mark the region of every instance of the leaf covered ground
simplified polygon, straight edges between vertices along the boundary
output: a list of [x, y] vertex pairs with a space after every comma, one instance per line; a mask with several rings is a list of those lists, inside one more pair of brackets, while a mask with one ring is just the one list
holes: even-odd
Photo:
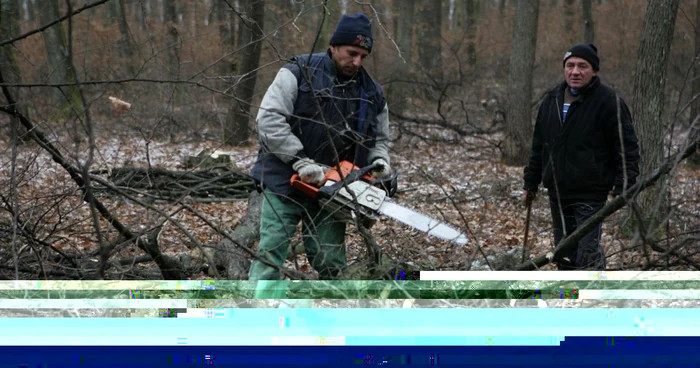
[[[400, 170], [398, 194], [392, 200], [437, 219], [446, 221], [465, 232], [471, 241], [462, 248], [426, 235], [384, 217], [371, 230], [385, 255], [396, 261], [405, 262], [423, 270], [464, 270], [483, 260], [485, 255], [515, 254], [519, 260], [525, 229], [525, 206], [519, 201], [523, 167], [502, 165], [497, 143], [503, 138], [498, 134], [460, 137], [448, 132], [425, 129], [417, 134], [402, 134], [394, 143], [392, 150], [392, 166]], [[34, 143], [17, 146], [16, 160], [12, 160], [11, 144], [5, 139], [0, 161], [0, 177], [2, 181], [3, 210], [0, 214], [0, 242], [6, 250], [0, 253], [0, 264], [6, 271], [14, 269], [10, 250], [13, 238], [21, 263], [36, 265], [38, 253], [48, 269], [55, 260], [55, 255], [48, 249], [36, 250], [49, 244], [66, 253], [96, 256], [99, 245], [89, 209], [82, 201], [80, 193], [65, 171]], [[145, 140], [133, 134], [110, 134], [108, 138], [98, 138], [91, 170], [112, 169], [126, 166], [167, 168], [173, 170], [185, 170], [182, 157], [198, 155], [203, 149], [218, 150], [231, 156], [233, 168], [246, 173], [256, 160], [257, 144], [234, 148], [222, 146], [215, 142], [183, 139], [167, 141]], [[166, 221], [159, 242], [164, 254], [189, 254], [195, 262], [204, 262], [199, 248], [221, 242], [222, 236], [200, 219], [181, 208], [180, 204], [155, 200], [146, 194], [123, 189], [152, 208], [147, 208], [130, 200], [100, 193], [98, 197], [120, 221], [137, 231], [143, 231], [163, 221], [163, 213], [170, 215], [173, 221]], [[625, 230], [629, 212], [626, 207], [606, 220], [602, 240], [608, 259], [608, 269], [639, 269], [649, 257], [633, 231]], [[673, 209], [670, 233], [698, 232], [698, 201], [696, 192], [700, 182], [700, 171], [682, 163], [674, 173], [670, 187]], [[532, 258], [552, 250], [551, 221], [546, 196], [541, 195], [533, 204], [528, 246]], [[245, 213], [247, 202], [241, 201], [202, 203], [184, 198], [186, 202], [223, 229], [233, 229]], [[66, 137], [54, 136], [54, 140], [67, 156], [83, 165], [87, 156], [85, 141], [77, 145]], [[367, 256], [366, 246], [353, 227], [349, 225], [347, 241], [348, 258], [351, 263]], [[119, 246], [113, 259], [141, 256], [143, 252], [133, 245]], [[295, 262], [288, 261], [285, 266], [312, 273], [304, 255], [298, 255]], [[102, 218], [99, 225], [103, 242], [115, 240], [116, 235]], [[15, 236], [10, 225], [16, 213], [23, 232]], [[153, 267], [149, 263], [124, 267]], [[196, 278], [214, 277], [203, 273]], [[555, 269], [551, 264], [543, 269]]]

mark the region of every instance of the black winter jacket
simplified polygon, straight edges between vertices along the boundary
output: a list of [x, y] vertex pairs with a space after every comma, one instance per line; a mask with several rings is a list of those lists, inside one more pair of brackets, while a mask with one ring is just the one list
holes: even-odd
[[[618, 195], [623, 189], [626, 169], [627, 188], [635, 184], [639, 171], [639, 163], [640, 157], [637, 139], [629, 110], [624, 102], [613, 89], [601, 83], [599, 77], [595, 77], [588, 87], [571, 103], [565, 120], [561, 119], [566, 85], [565, 81], [549, 91], [540, 106], [536, 121], [529, 164], [524, 171], [524, 190], [535, 192], [541, 182], [547, 188], [551, 197], [569, 200], [605, 201], [611, 190]], [[620, 130], [622, 134], [622, 143], [620, 139]]]

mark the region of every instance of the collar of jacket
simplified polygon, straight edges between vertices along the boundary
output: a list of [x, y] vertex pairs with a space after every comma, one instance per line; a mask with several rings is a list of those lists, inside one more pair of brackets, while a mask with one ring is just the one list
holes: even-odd
[[[601, 85], [601, 81], [599, 77], [595, 76], [588, 85], [582, 88], [578, 98], [581, 98], [586, 95], [592, 92], [596, 89]], [[563, 102], [563, 95], [567, 87], [568, 89], [568, 84], [564, 81], [551, 91], [550, 95], [553, 97], [561, 97]]]
[[[320, 53], [311, 55], [310, 69], [313, 70], [320, 67], [322, 69], [322, 73], [312, 73], [312, 82], [314, 90], [320, 91], [330, 87], [335, 83], [337, 75], [337, 70], [332, 59], [330, 48], [324, 53]], [[359, 82], [367, 97], [372, 97], [378, 92], [375, 83], [363, 66], [362, 66], [355, 77]], [[305, 62], [309, 55], [299, 55], [300, 60]], [[320, 65], [314, 65], [313, 61], [317, 56], [320, 63]]]

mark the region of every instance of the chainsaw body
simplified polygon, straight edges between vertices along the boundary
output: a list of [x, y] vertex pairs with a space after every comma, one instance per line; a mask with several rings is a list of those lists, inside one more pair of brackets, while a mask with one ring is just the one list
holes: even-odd
[[302, 182], [298, 174], [294, 174], [290, 181], [293, 187], [310, 197], [317, 199], [332, 216], [343, 221], [359, 221], [362, 226], [369, 229], [375, 224], [381, 215], [390, 217], [417, 230], [461, 246], [467, 244], [468, 240], [465, 234], [447, 224], [400, 205], [389, 199], [396, 192], [398, 171], [394, 171], [390, 177], [384, 180], [377, 180], [370, 172], [380, 167], [375, 164], [360, 168], [347, 161], [343, 161], [337, 166], [328, 171], [325, 176], [326, 182], [321, 188]]
[[379, 182], [370, 172], [377, 167], [372, 165], [361, 169], [347, 161], [342, 161], [339, 165], [326, 172], [326, 183], [320, 188], [310, 184], [302, 182], [298, 174], [294, 174], [291, 179], [291, 185], [303, 193], [318, 200], [331, 215], [343, 221], [354, 221], [355, 216], [366, 228], [371, 228], [379, 218], [378, 210], [388, 195], [386, 191], [376, 186]]

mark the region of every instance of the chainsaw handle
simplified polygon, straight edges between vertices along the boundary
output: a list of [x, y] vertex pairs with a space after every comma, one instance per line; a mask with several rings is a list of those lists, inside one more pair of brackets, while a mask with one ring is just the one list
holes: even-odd
[[304, 194], [312, 198], [316, 198], [317, 193], [319, 188], [315, 186], [302, 181], [298, 173], [294, 173], [290, 180], [290, 183], [292, 187], [300, 191]]
[[329, 198], [346, 183], [350, 183], [362, 179], [370, 183], [377, 180], [370, 172], [380, 166], [374, 163], [364, 168], [360, 168], [347, 161], [343, 161], [326, 173], [324, 180], [334, 182], [333, 184], [320, 188], [302, 181], [298, 173], [293, 174], [290, 180], [291, 186], [306, 195], [312, 198], [317, 198], [319, 192], [323, 192], [322, 197]]
[[399, 174], [399, 170], [393, 169], [394, 173], [387, 178], [383, 179], [379, 179], [375, 178], [369, 182], [370, 184], [378, 187], [382, 189], [386, 192], [389, 197], [393, 197], [397, 190], [397, 178]]
[[[372, 181], [373, 176], [367, 174], [373, 170], [378, 169], [380, 165], [373, 163], [361, 169], [351, 171], [341, 180], [339, 180], [333, 184], [328, 186], [324, 186], [318, 190], [316, 195], [325, 198], [329, 198], [333, 196], [337, 191], [345, 185], [349, 184], [358, 180], [362, 178], [363, 176], [368, 175], [368, 181]], [[343, 168], [341, 165], [341, 171]]]

